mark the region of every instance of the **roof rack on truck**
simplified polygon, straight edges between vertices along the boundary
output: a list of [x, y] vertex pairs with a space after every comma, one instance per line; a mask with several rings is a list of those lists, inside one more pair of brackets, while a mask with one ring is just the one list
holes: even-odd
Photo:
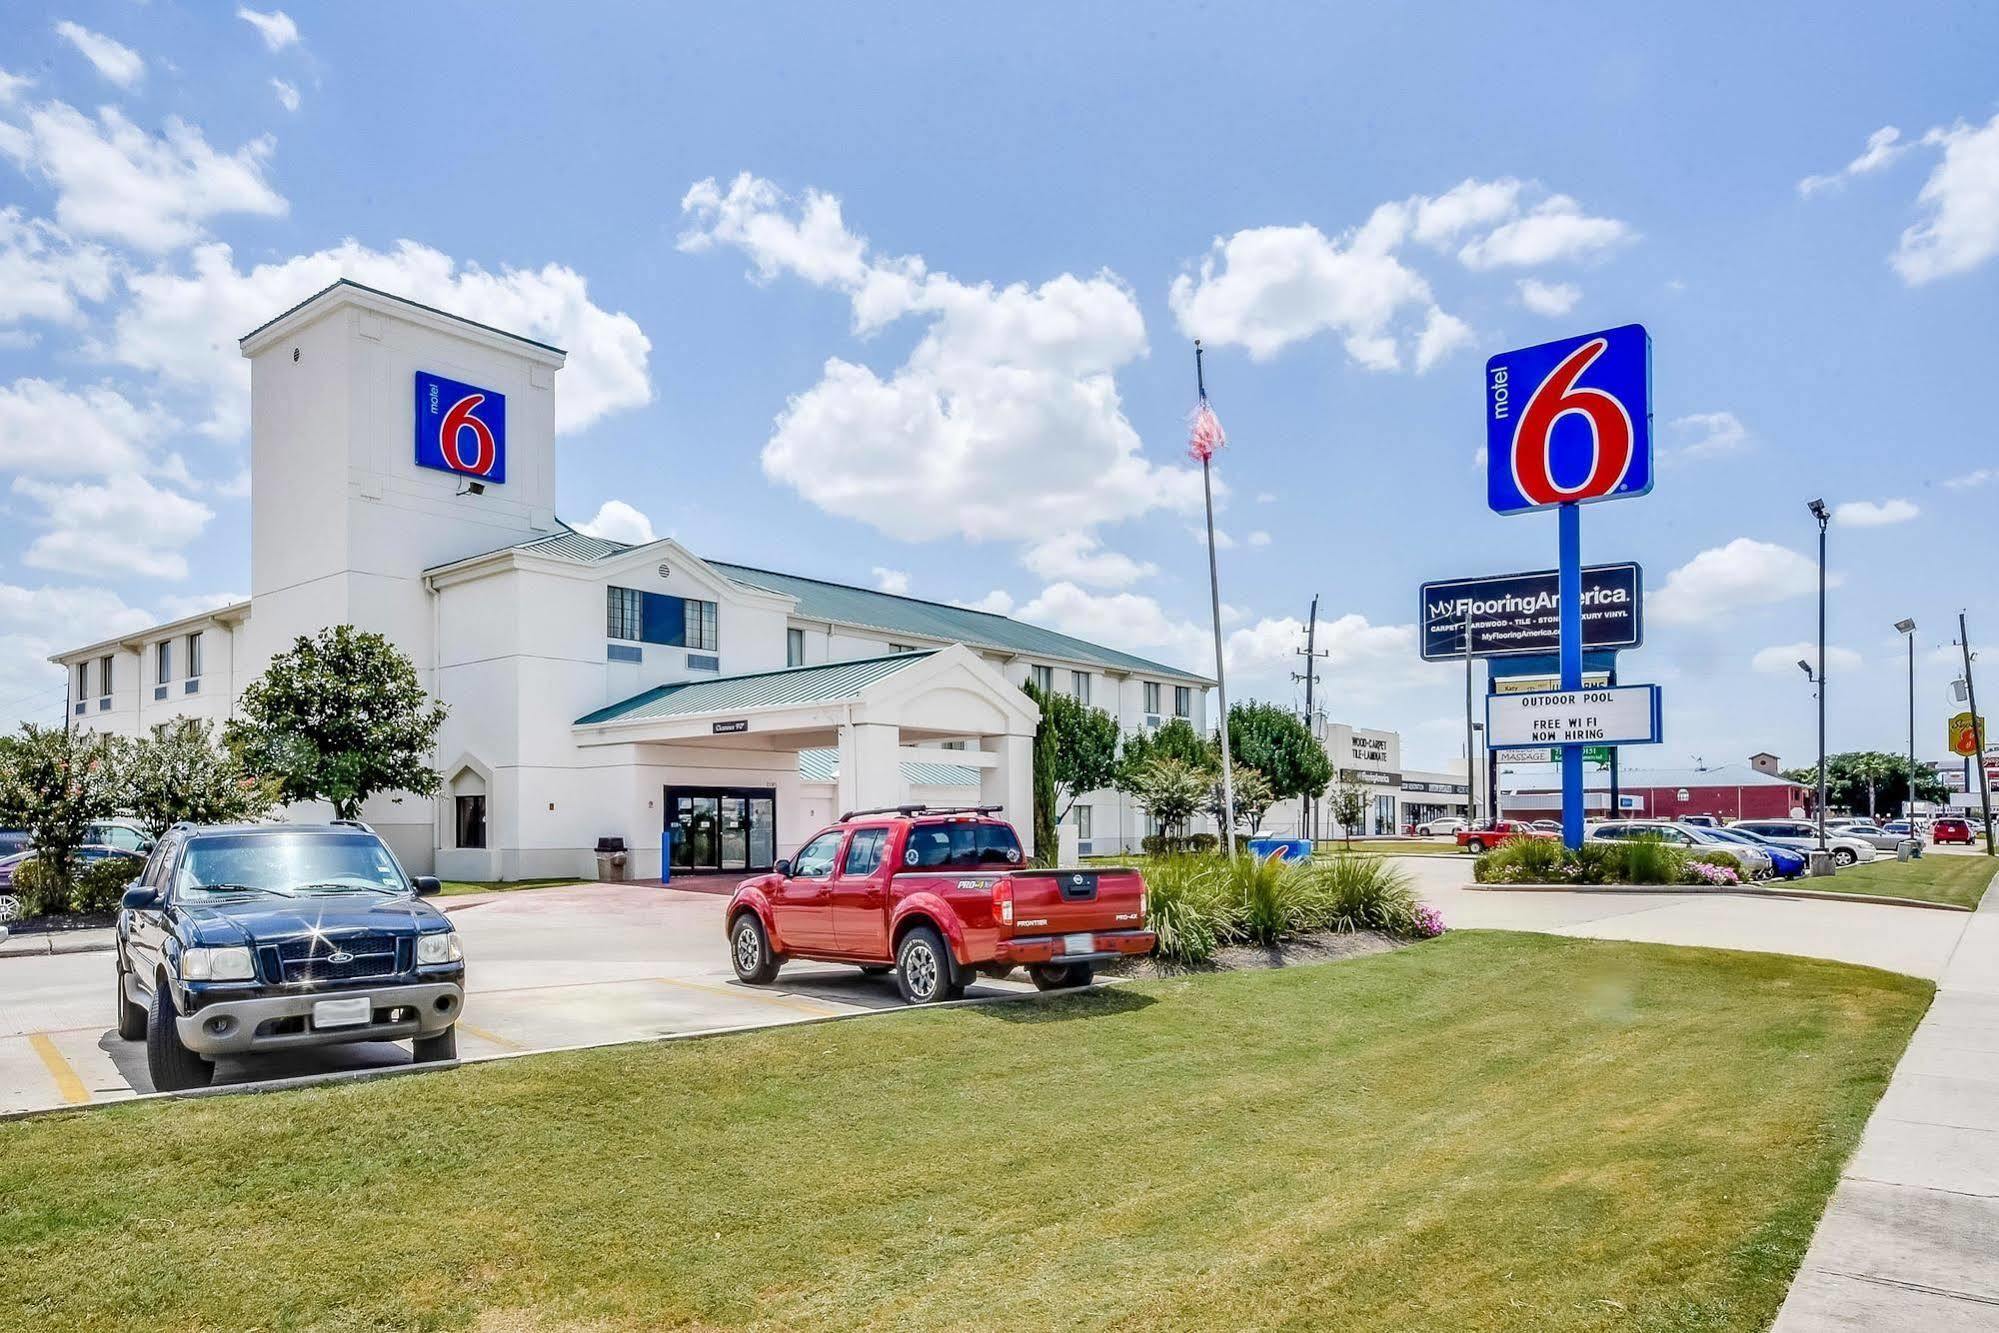
[[884, 814], [893, 814], [903, 817], [922, 815], [971, 814], [979, 815], [996, 814], [1005, 808], [1001, 805], [954, 806], [934, 807], [925, 804], [904, 805], [853, 810], [841, 814], [837, 822], [846, 822], [859, 817]]

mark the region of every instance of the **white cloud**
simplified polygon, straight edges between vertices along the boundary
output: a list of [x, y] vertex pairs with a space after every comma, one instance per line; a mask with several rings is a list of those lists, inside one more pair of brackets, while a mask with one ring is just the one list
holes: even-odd
[[1271, 534], [1266, 531], [1256, 530], [1249, 534], [1247, 540], [1250, 547], [1266, 547], [1272, 544]]
[[296, 86], [282, 79], [273, 77], [270, 81], [279, 103], [286, 112], [296, 112], [301, 104], [300, 92]]
[[865, 241], [845, 227], [837, 198], [816, 191], [795, 202], [770, 183], [744, 173], [724, 189], [711, 179], [694, 184], [682, 201], [689, 223], [680, 248], [697, 253], [727, 244], [747, 254], [759, 281], [790, 274], [846, 295], [857, 333], [866, 334], [908, 317], [926, 322], [906, 361], [884, 378], [871, 368], [836, 356], [825, 361], [819, 383], [790, 399], [761, 455], [764, 472], [829, 512], [868, 523], [895, 537], [916, 542], [955, 534], [973, 540], [1017, 538], [1020, 533], [1081, 531], [1162, 508], [1187, 512], [1200, 506], [1200, 475], [1188, 468], [1152, 464], [1122, 409], [1115, 374], [1147, 351], [1143, 318], [1128, 288], [1109, 271], [1082, 278], [1066, 273], [1035, 286], [972, 284], [930, 270], [919, 256], [872, 256]]
[[100, 246], [74, 243], [67, 234], [41, 219], [25, 219], [20, 209], [0, 207], [0, 324], [33, 319], [67, 324], [77, 322], [82, 314], [80, 302], [100, 302], [111, 294], [114, 268], [111, 258]]
[[1423, 329], [1417, 338], [1415, 366], [1418, 373], [1425, 372], [1440, 362], [1453, 351], [1471, 341], [1472, 331], [1468, 324], [1436, 307], [1432, 307], [1428, 313]]
[[901, 596], [909, 594], [910, 576], [907, 572], [877, 565], [871, 570], [876, 590], [893, 595]]
[[239, 437], [247, 424], [249, 368], [237, 349], [239, 337], [342, 276], [477, 321], [563, 346], [569, 359], [557, 378], [556, 427], [559, 434], [581, 430], [607, 414], [649, 403], [653, 395], [647, 369], [650, 343], [635, 320], [592, 303], [584, 276], [563, 264], [491, 272], [411, 241], [400, 241], [392, 251], [380, 253], [349, 239], [333, 248], [243, 270], [236, 269], [229, 246], [213, 242], [192, 251], [190, 272], [161, 267], [126, 277], [132, 303], [118, 315], [106, 356], [211, 394], [210, 433], [226, 438]]
[[60, 722], [67, 683], [63, 669], [46, 661], [54, 653], [158, 623], [157, 618], [146, 610], [127, 605], [114, 591], [93, 587], [24, 587], [0, 582], [0, 707], [7, 722], [21, 718], [46, 724]]
[[1157, 572], [1156, 566], [1104, 548], [1093, 534], [1079, 532], [1058, 534], [1026, 547], [1020, 561], [1031, 572], [1048, 581], [1072, 581], [1093, 586], [1124, 587]]
[[1906, 283], [1914, 285], [1973, 269], [1999, 253], [1999, 114], [1978, 128], [1959, 123], [1948, 129], [1932, 129], [1923, 140], [1926, 146], [1942, 147], [1943, 159], [1933, 170], [1918, 195], [1918, 203], [1927, 209], [1927, 217], [1905, 230], [1890, 262]]
[[1873, 172], [1887, 166], [1913, 146], [1902, 142], [1899, 129], [1889, 126], [1874, 131], [1868, 138], [1862, 152], [1838, 171], [1825, 175], [1807, 176], [1798, 182], [1797, 188], [1800, 195], [1807, 197], [1842, 183], [1850, 177]]
[[236, 12], [237, 16], [255, 28], [269, 51], [276, 52], [299, 41], [299, 33], [295, 23], [284, 11], [261, 12], [240, 6]]
[[1733, 413], [1724, 411], [1690, 414], [1671, 421], [1671, 429], [1684, 442], [1679, 449], [1681, 456], [1690, 458], [1711, 457], [1737, 451], [1747, 443], [1749, 436], [1747, 429]]
[[1979, 468], [1965, 474], [1948, 479], [1942, 484], [1954, 489], [1968, 489], [1984, 485], [1999, 479], [1999, 468]]
[[657, 540], [657, 535], [647, 515], [621, 500], [611, 499], [603, 502], [594, 516], [587, 522], [577, 525], [577, 530], [593, 537], [635, 545], [643, 545]]
[[1533, 278], [1519, 280], [1518, 289], [1521, 302], [1531, 312], [1551, 317], [1566, 315], [1579, 301], [1582, 293], [1578, 286], [1568, 283], [1552, 283]]
[[71, 21], [65, 20], [54, 24], [54, 31], [73, 46], [106, 79], [121, 88], [131, 89], [143, 76], [145, 67], [142, 57], [135, 51], [110, 38], [83, 27]]
[[25, 378], [0, 388], [0, 471], [42, 475], [101, 475], [141, 469], [144, 459], [143, 446], [155, 432], [156, 416], [133, 405], [121, 394], [107, 387], [88, 388], [78, 392], [42, 379]]
[[1441, 196], [1412, 198], [1407, 204], [1412, 216], [1411, 233], [1419, 241], [1441, 249], [1464, 232], [1494, 225], [1512, 216], [1517, 210], [1524, 183], [1511, 177], [1485, 182], [1468, 178]]
[[1277, 497], [1273, 492], [1258, 492], [1254, 497], [1255, 503], [1262, 504], [1274, 503]]
[[[1213, 530], [1213, 543], [1217, 551], [1233, 550], [1236, 544], [1233, 536], [1224, 529], [1217, 527]], [[1205, 549], [1208, 543], [1209, 537], [1207, 529], [1202, 526], [1191, 525], [1186, 528], [1189, 538], [1197, 545]]]
[[160, 599], [159, 621], [164, 623], [203, 613], [249, 600], [249, 594], [237, 592], [207, 592], [209, 593], [169, 595]]
[[1886, 526], [1912, 520], [1920, 515], [1920, 508], [1908, 500], [1896, 498], [1879, 502], [1859, 501], [1841, 503], [1834, 508], [1833, 520], [1843, 526], [1862, 527]]
[[979, 599], [968, 601], [954, 601], [953, 604], [968, 609], [1003, 615], [1009, 614], [1015, 605], [1014, 598], [1003, 590], [995, 589]]
[[264, 166], [275, 144], [267, 135], [251, 141], [229, 154], [212, 149], [199, 130], [172, 116], [165, 123], [163, 135], [153, 136], [133, 124], [116, 108], [101, 108], [95, 121], [64, 103], [53, 102], [30, 111], [25, 128], [5, 126], [0, 147], [24, 171], [40, 174], [57, 190], [56, 221], [73, 233], [111, 238], [145, 251], [165, 251], [199, 239], [209, 219], [226, 214], [280, 216], [288, 204], [264, 179]]
[[45, 530], [31, 542], [22, 557], [23, 563], [35, 568], [89, 575], [125, 574], [168, 579], [186, 578], [188, 568], [181, 550], [202, 531], [213, 512], [198, 501], [158, 487], [137, 474], [117, 474], [102, 483], [56, 484], [17, 477], [12, 491], [40, 503], [44, 511], [39, 524]]
[[1587, 215], [1572, 197], [1554, 194], [1525, 214], [1500, 225], [1485, 236], [1471, 241], [1459, 251], [1459, 260], [1472, 269], [1503, 267], [1529, 267], [1554, 262], [1594, 258], [1636, 238], [1630, 226], [1616, 219]]
[[[1751, 660], [1752, 669], [1760, 672], [1778, 674], [1800, 673], [1797, 664], [1801, 660], [1811, 663], [1815, 672], [1818, 663], [1816, 642], [1800, 642], [1767, 647], [1755, 653]], [[1862, 658], [1856, 651], [1829, 644], [1826, 649], [1827, 675], [1858, 670], [1862, 664]]]
[[18, 100], [22, 92], [34, 85], [34, 78], [27, 76], [14, 74], [0, 67], [0, 105], [11, 105]]
[[[1787, 547], [1742, 536], [1720, 547], [1706, 549], [1668, 575], [1662, 587], [1650, 596], [1647, 611], [1657, 621], [1674, 624], [1699, 623], [1747, 608], [1814, 594], [1817, 587], [1817, 567], [1813, 560]], [[1840, 581], [1835, 577], [1828, 579], [1829, 586]]]
[[1047, 586], [1032, 600], [1014, 609], [1014, 618], [1108, 646], [1158, 657], [1169, 664], [1197, 670], [1205, 653], [1212, 669], [1212, 637], [1207, 625], [1173, 617], [1152, 597], [1130, 592], [1092, 593], [1064, 580]]

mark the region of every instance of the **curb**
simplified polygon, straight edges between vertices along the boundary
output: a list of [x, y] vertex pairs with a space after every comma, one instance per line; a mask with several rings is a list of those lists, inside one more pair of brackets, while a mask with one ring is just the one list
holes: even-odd
[[1469, 891], [1498, 893], [1519, 892], [1624, 895], [1730, 896], [1757, 899], [1782, 899], [1806, 901], [1854, 902], [1962, 913], [1970, 913], [1976, 909], [1959, 905], [1890, 896], [1800, 889], [1705, 888], [1695, 886], [1651, 886], [1619, 885], [1585, 886], [1561, 884], [1474, 884], [1462, 886]]
[[28, 936], [13, 936], [0, 945], [0, 959], [15, 957], [40, 957], [113, 951], [115, 944], [110, 941], [64, 942], [60, 935], [38, 934]]

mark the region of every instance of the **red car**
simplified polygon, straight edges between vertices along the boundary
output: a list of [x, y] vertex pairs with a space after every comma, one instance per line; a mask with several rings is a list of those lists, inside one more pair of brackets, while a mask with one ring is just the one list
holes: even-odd
[[1137, 870], [1121, 867], [1031, 869], [1012, 825], [991, 816], [999, 807], [934, 810], [921, 805], [851, 813], [809, 840], [793, 858], [778, 861], [773, 872], [744, 881], [733, 894], [725, 918], [734, 971], [747, 984], [767, 984], [786, 960], [805, 959], [856, 964], [872, 976], [894, 973], [903, 998], [915, 1005], [958, 997], [978, 973], [999, 976], [1024, 965], [1039, 990], [1088, 985], [1098, 962], [1151, 951], [1156, 936], [1146, 928], [1145, 884]]
[[1500, 820], [1460, 830], [1456, 836], [1457, 846], [1475, 855], [1499, 846], [1512, 839], [1522, 837], [1547, 839], [1559, 837], [1558, 833], [1541, 829], [1522, 821]]
[[1974, 842], [1971, 824], [1967, 820], [1959, 818], [1938, 818], [1932, 823], [1931, 834], [1933, 844], [1960, 843], [1969, 846]]

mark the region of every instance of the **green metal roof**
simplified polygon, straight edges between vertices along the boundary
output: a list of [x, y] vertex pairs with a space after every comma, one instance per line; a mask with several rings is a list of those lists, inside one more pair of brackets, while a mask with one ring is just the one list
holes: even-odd
[[[960, 787], [977, 787], [980, 783], [979, 769], [970, 766], [931, 762], [903, 762], [901, 768], [904, 780], [913, 786]], [[838, 750], [833, 748], [814, 748], [799, 750], [797, 770], [800, 781], [832, 784], [838, 777]]]
[[857, 697], [866, 687], [932, 654], [926, 651], [727, 677], [678, 682], [661, 685], [578, 718], [573, 725], [580, 726], [788, 706], [842, 702]]

